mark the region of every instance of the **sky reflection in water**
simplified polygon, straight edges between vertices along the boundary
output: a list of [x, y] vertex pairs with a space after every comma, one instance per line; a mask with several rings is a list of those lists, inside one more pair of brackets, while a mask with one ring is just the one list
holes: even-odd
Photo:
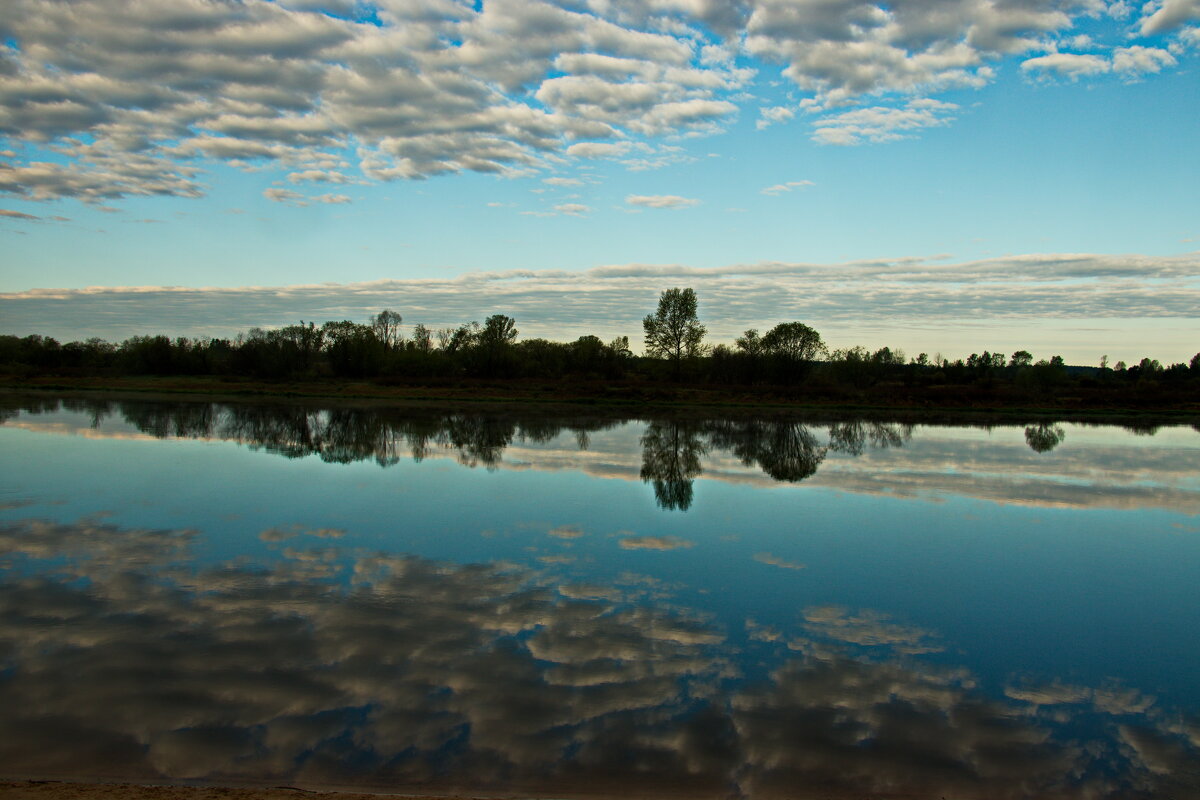
[[1198, 659], [1200, 436], [1187, 427], [1154, 434], [1067, 425], [977, 429], [834, 422], [552, 420], [247, 405], [11, 402], [0, 430], [4, 492], [0, 497], [0, 773], [16, 777], [87, 776], [566, 795], [675, 792], [706, 796], [894, 792], [963, 797], [1200, 797], [1200, 701], [1193, 671]]

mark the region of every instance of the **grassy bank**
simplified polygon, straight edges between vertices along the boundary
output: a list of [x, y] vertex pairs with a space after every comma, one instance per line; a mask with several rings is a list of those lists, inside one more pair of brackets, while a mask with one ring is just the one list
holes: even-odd
[[1039, 398], [973, 391], [971, 387], [942, 386], [898, 392], [889, 390], [836, 393], [790, 389], [737, 388], [634, 382], [574, 382], [468, 379], [420, 382], [323, 380], [275, 381], [206, 376], [34, 377], [0, 376], [0, 387], [9, 395], [26, 393], [226, 402], [283, 402], [310, 405], [339, 405], [533, 411], [599, 414], [617, 417], [677, 414], [832, 417], [865, 416], [902, 421], [957, 422], [1022, 422], [1050, 420], [1122, 424], [1200, 424], [1200, 401], [1194, 398], [1140, 398], [1124, 403], [1109, 393], [1100, 398], [1083, 395]]

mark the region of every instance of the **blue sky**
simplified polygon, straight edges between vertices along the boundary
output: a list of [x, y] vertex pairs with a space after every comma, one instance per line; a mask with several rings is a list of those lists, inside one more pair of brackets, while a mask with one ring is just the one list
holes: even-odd
[[889, 346], [954, 356], [982, 349], [1061, 353], [1078, 363], [1151, 357], [1186, 361], [1200, 346], [1200, 150], [1200, 0], [1156, 0], [1144, 5], [1098, 0], [820, 0], [578, 0], [466, 3], [443, 0], [240, 2], [212, 0], [83, 0], [71, 4], [14, 0], [0, 9], [0, 324], [4, 332], [118, 339], [144, 332], [218, 336], [305, 319], [364, 319], [385, 306], [434, 328], [508, 312], [527, 336], [627, 335], [640, 342], [640, 320], [665, 287], [694, 285], [713, 341], [794, 318], [816, 326], [832, 346]]

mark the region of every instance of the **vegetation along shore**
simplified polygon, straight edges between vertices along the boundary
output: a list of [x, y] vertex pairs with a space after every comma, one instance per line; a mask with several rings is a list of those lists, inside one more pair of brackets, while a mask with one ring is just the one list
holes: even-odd
[[606, 342], [593, 335], [562, 343], [535, 337], [519, 341], [516, 320], [503, 314], [437, 331], [417, 323], [406, 335], [400, 314], [384, 309], [366, 324], [343, 321], [297, 324], [275, 329], [253, 329], [232, 339], [134, 336], [117, 343], [94, 338], [65, 343], [43, 336], [0, 335], [0, 384], [15, 389], [112, 390], [169, 394], [357, 398], [417, 403], [428, 401], [578, 403], [621, 406], [822, 407], [878, 409], [956, 409], [1022, 413], [1048, 411], [1075, 415], [1154, 412], [1190, 415], [1200, 413], [1200, 352], [1188, 362], [1165, 365], [1149, 357], [1136, 364], [1067, 365], [1059, 355], [1036, 360], [1030, 351], [973, 353], [956, 359], [923, 353], [908, 358], [900, 349], [828, 348], [817, 331], [802, 322], [783, 322], [763, 333], [749, 328], [732, 345], [705, 345], [705, 327], [698, 322], [696, 295], [690, 288], [663, 291], [656, 311], [643, 319], [644, 355], [634, 355], [627, 336]]

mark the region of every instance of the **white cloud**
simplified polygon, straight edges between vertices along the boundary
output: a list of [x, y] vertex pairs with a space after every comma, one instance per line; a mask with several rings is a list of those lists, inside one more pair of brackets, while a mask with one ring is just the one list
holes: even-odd
[[823, 144], [844, 145], [856, 145], [865, 142], [887, 142], [911, 137], [915, 132], [932, 127], [944, 126], [954, 119], [949, 113], [957, 109], [958, 105], [927, 99], [910, 100], [903, 108], [878, 106], [862, 108], [822, 117], [814, 123], [813, 140]]
[[1099, 55], [1054, 52], [1045, 55], [1025, 60], [1021, 65], [1022, 71], [1030, 73], [1051, 74], [1073, 80], [1109, 72], [1112, 67], [1108, 60]]
[[566, 155], [582, 158], [592, 159], [617, 157], [627, 154], [636, 147], [632, 142], [622, 141], [620, 142], [583, 142], [571, 145], [566, 150]]
[[1160, 72], [1165, 66], [1174, 66], [1177, 62], [1176, 58], [1167, 50], [1140, 46], [1133, 46], [1124, 48], [1117, 48], [1113, 53], [1113, 69], [1117, 72], [1132, 76], [1140, 74]]
[[766, 187], [760, 190], [760, 193], [772, 196], [777, 196], [781, 194], [790, 192], [797, 189], [815, 185], [812, 181], [805, 180], [799, 181], [791, 181]]
[[764, 107], [760, 109], [760, 118], [756, 123], [756, 128], [759, 130], [765, 129], [771, 125], [789, 120], [795, 116], [796, 108], [788, 106], [775, 106], [773, 107]]
[[342, 173], [330, 170], [311, 169], [288, 174], [287, 179], [290, 183], [296, 184], [305, 182], [345, 184], [352, 182], [352, 179]]
[[[1181, 353], [1154, 355], [1162, 359], [1189, 358], [1197, 348], [1181, 333], [1200, 307], [1200, 254], [1168, 257], [1052, 254], [1009, 257], [954, 264], [915, 258], [831, 264], [768, 262], [700, 268], [683, 265], [621, 264], [580, 271], [557, 270], [478, 273], [451, 279], [416, 279], [337, 285], [216, 288], [119, 287], [84, 289], [40, 289], [0, 295], [0, 316], [11, 333], [51, 335], [66, 340], [98, 336], [115, 340], [142, 333], [168, 332], [172, 335], [228, 337], [252, 327], [280, 327], [300, 320], [366, 319], [381, 308], [395, 308], [409, 320], [437, 328], [484, 317], [499, 307], [518, 320], [522, 334], [567, 341], [584, 334], [635, 336], [664, 286], [693, 286], [700, 299], [700, 315], [714, 341], [730, 341], [748, 327], [778, 320], [807, 320], [840, 347], [865, 341], [864, 320], [887, 345], [900, 343], [918, 319], [925, 339], [964, 342], [964, 329], [1026, 331], [1035, 323], [1048, 349], [1062, 332], [1043, 323], [1095, 320], [1107, 342], [1120, 342], [1120, 349], [1156, 354], [1170, 341]], [[1072, 333], [1067, 348], [1084, 349], [1087, 364], [1096, 358]], [[994, 347], [986, 336], [980, 349]]]
[[786, 64], [782, 73], [801, 88], [814, 93], [817, 106], [826, 108], [851, 102], [862, 96], [893, 92], [929, 92], [951, 87], [977, 87], [989, 82], [994, 74], [985, 62], [1034, 47], [1039, 36], [1070, 28], [1072, 19], [1066, 11], [1087, 11], [1085, 3], [1065, 7], [1054, 0], [1036, 0], [1021, 4], [979, 3], [972, 0], [948, 0], [938, 3], [903, 1], [882, 6], [860, 0], [829, 0], [819, 3], [796, 4], [785, 0], [758, 0], [748, 21], [746, 47], [754, 55]]
[[26, 221], [40, 221], [42, 218], [38, 216], [6, 209], [0, 209], [0, 217], [2, 217]]
[[[11, 45], [0, 50], [0, 134], [58, 155], [17, 156], [0, 171], [0, 192], [42, 201], [72, 196], [93, 203], [151, 194], [198, 197], [207, 191], [199, 169], [216, 160], [242, 168], [286, 171], [287, 180], [338, 183], [419, 179], [465, 171], [512, 176], [556, 169], [562, 153], [579, 158], [626, 158], [629, 169], [650, 169], [672, 161], [656, 140], [721, 132], [754, 97], [749, 93], [757, 68], [744, 65], [747, 56], [780, 65], [783, 75], [809, 95], [800, 105], [759, 106], [758, 129], [792, 118], [799, 107], [824, 112], [888, 95], [923, 96], [948, 88], [983, 86], [996, 75], [991, 64], [1009, 55], [1041, 52], [1049, 41], [1086, 42], [1067, 35], [1084, 16], [1126, 14], [1126, 5], [1095, 0], [1032, 0], [1016, 3], [969, 0], [902, 0], [884, 5], [866, 0], [737, 0], [492, 0], [478, 8], [450, 0], [366, 0], [351, 16], [335, 14], [350, 2], [227, 3], [222, 0], [79, 0], [71, 3], [7, 0], [0, 28]], [[1052, 53], [1025, 61], [1025, 71], [1075, 78], [1115, 71], [1127, 77], [1175, 65], [1164, 49], [1144, 43], [1118, 49], [1111, 64], [1101, 56]], [[917, 112], [884, 97], [859, 110], [869, 116], [890, 115], [857, 133], [843, 125], [818, 125], [818, 142], [887, 141], [896, 129], [911, 131], [942, 122], [900, 120]], [[1188, 22], [1200, 18], [1200, 0], [1167, 0], [1147, 6], [1139, 27], [1143, 36], [1169, 34], [1175, 58], [1198, 36]]]
[[1023, 71], [1047, 76], [1051, 75], [1076, 81], [1083, 77], [1089, 77], [1110, 72], [1116, 72], [1128, 78], [1135, 78], [1143, 74], [1160, 72], [1164, 67], [1177, 65], [1177, 58], [1165, 49], [1134, 45], [1127, 47], [1114, 48], [1111, 59], [1099, 55], [1053, 52], [1024, 61], [1021, 66]]
[[[196, 197], [205, 191], [188, 159], [287, 165], [291, 181], [351, 182], [339, 162], [356, 149], [361, 173], [371, 180], [412, 179], [462, 171], [521, 174], [547, 166], [547, 156], [574, 146], [581, 157], [601, 156], [603, 144], [719, 129], [738, 109], [725, 97], [742, 90], [755, 73], [718, 56], [724, 47], [702, 26], [736, 19], [700, 3], [644, 13], [605, 4], [583, 10], [550, 2], [495, 0], [478, 9], [442, 0], [386, 0], [362, 5], [378, 22], [357, 22], [324, 13], [334, 7], [311, 2], [230, 4], [215, 0], [194, 0], [182, 6], [173, 0], [89, 0], [48, 6], [38, 0], [13, 0], [5, 6], [3, 33], [15, 45], [5, 50], [0, 88], [0, 130], [19, 141], [48, 145], [79, 141], [66, 163], [6, 165], [0, 191], [36, 199], [75, 196], [90, 202], [136, 195], [172, 194]], [[161, 161], [154, 170], [130, 168], [127, 156]]]
[[551, 186], [562, 187], [575, 187], [583, 185], [583, 181], [577, 178], [557, 177], [544, 178], [543, 183]]
[[313, 203], [326, 204], [347, 204], [353, 202], [349, 196], [342, 194], [325, 194], [313, 196], [303, 194], [292, 190], [272, 187], [263, 191], [263, 196], [270, 200], [299, 207], [304, 207]]
[[687, 198], [676, 195], [636, 195], [632, 194], [625, 197], [625, 202], [630, 205], [656, 209], [669, 208], [679, 208], [693, 206], [700, 204], [699, 199]]
[[576, 203], [565, 203], [554, 206], [554, 210], [561, 214], [575, 216], [582, 216], [586, 214], [591, 210], [587, 205]]
[[270, 200], [277, 202], [298, 205], [307, 205], [307, 197], [301, 193], [291, 190], [279, 188], [269, 188], [263, 191], [263, 196]]
[[1140, 30], [1143, 36], [1173, 31], [1188, 22], [1200, 20], [1200, 0], [1164, 0], [1160, 6], [1153, 3], [1147, 4], [1146, 8], [1157, 8], [1141, 22]]

